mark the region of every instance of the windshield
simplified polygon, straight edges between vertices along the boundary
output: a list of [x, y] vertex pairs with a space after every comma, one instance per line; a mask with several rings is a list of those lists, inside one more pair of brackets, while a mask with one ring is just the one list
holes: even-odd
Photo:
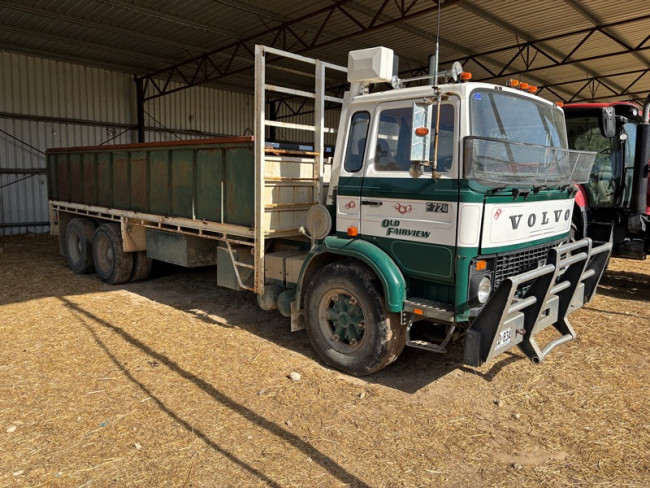
[[[589, 180], [585, 186], [586, 191], [592, 207], [611, 207], [615, 205], [615, 200], [621, 189], [621, 176], [623, 169], [621, 154], [622, 146], [619, 137], [607, 138], [602, 135], [599, 125], [599, 113], [571, 117], [567, 117], [567, 123], [568, 144], [571, 149], [593, 151], [597, 153]], [[624, 143], [625, 150], [624, 159], [624, 166], [627, 170], [626, 174], [627, 180], [625, 186], [626, 195], [623, 197], [629, 201], [631, 197], [636, 137], [636, 125], [632, 123], [625, 123], [622, 133], [626, 135]]]
[[506, 92], [484, 89], [473, 91], [470, 98], [470, 116], [471, 136], [466, 138], [464, 160], [465, 178], [474, 179], [487, 186], [557, 186], [587, 181], [593, 162], [594, 154], [567, 150], [566, 129], [562, 110], [542, 101]]
[[492, 138], [528, 144], [561, 148], [566, 148], [566, 133], [564, 122], [563, 112], [558, 108], [543, 102], [512, 94], [487, 90], [475, 90], [471, 96], [470, 107], [471, 135], [479, 137]]

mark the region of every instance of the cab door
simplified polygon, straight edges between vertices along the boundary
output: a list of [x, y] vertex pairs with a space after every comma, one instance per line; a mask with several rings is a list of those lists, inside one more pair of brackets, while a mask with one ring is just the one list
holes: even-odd
[[354, 229], [358, 232], [360, 224], [361, 206], [361, 190], [363, 178], [363, 169], [367, 154], [368, 138], [371, 122], [371, 110], [360, 108], [353, 111], [348, 123], [347, 134], [347, 139], [345, 143], [345, 149], [340, 166], [335, 204], [336, 208], [336, 233], [348, 235], [348, 229]]
[[[458, 128], [457, 105], [452, 101], [443, 101], [440, 107], [440, 129], [438, 143], [437, 179], [432, 177], [432, 167], [427, 167], [423, 175], [418, 178], [409, 176], [411, 139], [413, 131], [412, 120], [413, 100], [380, 104], [376, 108], [366, 150], [367, 155], [360, 192], [360, 235], [379, 246], [393, 258], [406, 276], [451, 283], [454, 279], [454, 261], [456, 241], [456, 223], [458, 203]], [[437, 105], [433, 105], [433, 114], [437, 112]], [[433, 148], [430, 152], [433, 161]]]

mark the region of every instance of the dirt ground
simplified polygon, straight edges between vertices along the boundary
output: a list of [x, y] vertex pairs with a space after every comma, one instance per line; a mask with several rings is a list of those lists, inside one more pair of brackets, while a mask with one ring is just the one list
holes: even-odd
[[[650, 261], [612, 260], [594, 301], [570, 317], [580, 338], [555, 350], [541, 365], [533, 365], [517, 351], [481, 368], [463, 367], [460, 343], [443, 356], [407, 348], [395, 365], [365, 379], [351, 378], [318, 363], [304, 332], [290, 333], [288, 318], [258, 309], [253, 295], [217, 288], [213, 270], [188, 271], [158, 265], [151, 280], [117, 287], [107, 286], [93, 275], [76, 275], [69, 271], [53, 237], [40, 235], [0, 238], [0, 486], [141, 486], [404, 487], [454, 486], [466, 487], [519, 486], [650, 487], [650, 308]], [[297, 383], [288, 377], [293, 371], [302, 375]]]

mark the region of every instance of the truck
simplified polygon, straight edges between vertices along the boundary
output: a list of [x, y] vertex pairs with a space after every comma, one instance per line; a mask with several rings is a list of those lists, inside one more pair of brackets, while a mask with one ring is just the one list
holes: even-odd
[[[72, 272], [96, 274], [111, 285], [147, 278], [153, 259], [190, 267], [216, 266], [216, 283], [222, 287], [255, 292], [259, 306], [290, 317], [291, 330], [304, 329], [318, 357], [326, 364], [354, 376], [370, 375], [395, 361], [406, 345], [444, 354], [452, 341], [462, 341], [464, 363], [478, 367], [516, 346], [533, 362], [538, 363], [553, 349], [577, 336], [566, 316], [592, 299], [611, 252], [611, 241], [594, 246], [590, 238], [569, 241], [575, 185], [587, 181], [596, 154], [568, 150], [564, 116], [560, 107], [535, 95], [529, 86], [512, 87], [472, 82], [457, 62], [450, 70], [404, 81], [395, 76], [395, 53], [384, 47], [349, 52], [347, 68], [260, 45], [255, 50], [255, 136], [126, 145], [51, 149], [47, 153], [50, 225]], [[269, 94], [310, 99], [314, 106], [314, 125], [269, 119], [264, 112]], [[314, 92], [269, 82], [266, 77], [268, 58], [289, 60], [293, 75], [298, 64], [306, 65], [315, 83]], [[312, 145], [285, 146], [266, 140], [268, 127], [314, 133]], [[327, 93], [325, 79], [331, 73], [347, 76], [350, 85], [343, 98]], [[339, 129], [325, 127], [325, 107], [340, 103]], [[326, 135], [336, 138], [332, 158], [323, 158]], [[538, 333], [547, 328], [556, 332], [547, 344], [537, 344]]]
[[595, 241], [606, 240], [613, 228], [613, 256], [634, 259], [645, 259], [650, 250], [650, 190], [648, 168], [650, 157], [650, 126], [649, 122], [650, 96], [645, 101], [643, 108], [632, 102], [582, 103], [566, 104], [564, 108], [567, 125], [568, 144], [571, 149], [595, 151], [597, 155], [588, 182], [579, 185], [573, 216], [573, 232], [577, 240], [587, 235]]

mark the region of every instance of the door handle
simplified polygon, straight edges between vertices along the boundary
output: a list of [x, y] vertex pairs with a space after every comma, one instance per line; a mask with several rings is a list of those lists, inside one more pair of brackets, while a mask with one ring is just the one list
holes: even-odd
[[363, 200], [361, 202], [362, 205], [381, 206], [383, 205], [383, 202], [379, 201], [375, 201]]

